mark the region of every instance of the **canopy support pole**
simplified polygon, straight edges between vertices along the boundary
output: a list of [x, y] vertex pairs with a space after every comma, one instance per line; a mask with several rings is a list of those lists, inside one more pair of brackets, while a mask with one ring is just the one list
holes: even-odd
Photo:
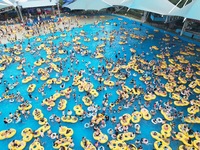
[[166, 19], [164, 23], [166, 23], [170, 22], [170, 20], [172, 16], [166, 16]]
[[144, 13], [142, 17], [142, 21], [143, 23], [146, 22], [147, 18], [148, 18], [149, 12], [145, 11], [144, 12]]
[[57, 6], [59, 18], [60, 18], [60, 9], [59, 4], [59, 0], [57, 0]]
[[55, 13], [54, 6], [51, 7], [53, 15], [55, 15]]
[[16, 11], [19, 18], [21, 19], [19, 13], [17, 9], [17, 5], [15, 8], [14, 6], [15, 11]]
[[185, 1], [187, 2], [185, 2], [183, 7], [185, 7], [186, 3], [187, 5], [188, 0]]
[[188, 20], [186, 18], [184, 24], [180, 33], [180, 35], [181, 37], [187, 27], [188, 25]]
[[21, 8], [17, 3], [16, 9], [17, 13], [19, 16], [22, 22], [24, 23], [23, 16], [22, 15]]
[[169, 11], [168, 15], [169, 14], [182, 2], [182, 0], [181, 0]]
[[[114, 6], [115, 10], [115, 12], [118, 12], [124, 8], [124, 6], [122, 6], [122, 8], [117, 7], [119, 6]], [[117, 10], [116, 11], [116, 9], [117, 9]]]

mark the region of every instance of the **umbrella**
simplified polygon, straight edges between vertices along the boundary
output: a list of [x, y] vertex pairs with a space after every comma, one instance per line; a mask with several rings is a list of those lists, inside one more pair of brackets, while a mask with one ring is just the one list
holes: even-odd
[[112, 5], [108, 5], [110, 4], [103, 2], [105, 1], [99, 0], [76, 0], [75, 2], [68, 4], [70, 5], [65, 5], [64, 3], [63, 7], [67, 7], [71, 9], [72, 10], [76, 9], [91, 10], [99, 10], [101, 9], [110, 7]]

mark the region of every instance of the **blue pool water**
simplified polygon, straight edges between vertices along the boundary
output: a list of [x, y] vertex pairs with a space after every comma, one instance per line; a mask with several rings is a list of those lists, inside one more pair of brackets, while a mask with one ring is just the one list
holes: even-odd
[[[143, 58], [149, 61], [153, 59], [159, 59], [155, 56], [161, 52], [159, 51], [150, 51], [149, 47], [154, 45], [165, 48], [166, 47], [171, 46], [170, 53], [172, 54], [187, 45], [189, 41], [185, 39], [181, 39], [177, 41], [173, 41], [173, 35], [170, 35], [171, 42], [168, 46], [165, 42], [161, 43], [163, 37], [170, 33], [160, 30], [160, 32], [154, 32], [154, 28], [143, 24], [142, 26], [137, 22], [121, 17], [120, 18], [124, 20], [120, 20], [115, 15], [114, 18], [104, 22], [100, 22], [97, 26], [91, 25], [86, 25], [81, 28], [76, 28], [70, 31], [64, 31], [68, 35], [64, 38], [60, 37], [60, 32], [54, 33], [54, 36], [58, 36], [57, 40], [53, 40], [54, 45], [58, 46], [60, 42], [64, 42], [64, 41], [72, 43], [72, 40], [76, 35], [81, 37], [80, 41], [82, 45], [87, 46], [89, 51], [94, 52], [97, 46], [105, 42], [100, 40], [96, 41], [93, 41], [93, 36], [108, 38], [111, 31], [115, 30], [119, 33], [114, 33], [115, 39], [111, 47], [110, 48], [108, 40], [104, 49], [104, 58], [111, 59], [116, 63], [117, 60], [114, 53], [120, 51], [120, 57], [123, 58], [126, 53], [126, 64], [130, 61], [131, 53], [129, 49], [132, 48], [136, 49], [136, 54], [140, 54], [143, 52], [147, 55]], [[10, 64], [3, 73], [4, 73], [4, 77], [0, 86], [0, 93], [3, 94], [5, 87], [3, 84], [3, 80], [5, 80], [9, 83], [19, 82], [18, 86], [11, 90], [9, 90], [9, 94], [20, 92], [25, 99], [30, 101], [33, 107], [31, 109], [31, 114], [26, 120], [22, 115], [22, 123], [3, 124], [3, 119], [9, 116], [9, 112], [14, 113], [17, 109], [20, 103], [16, 101], [10, 104], [9, 100], [5, 100], [0, 103], [0, 110], [2, 113], [0, 117], [1, 122], [0, 126], [0, 130], [11, 128], [15, 128], [17, 131], [16, 135], [10, 139], [0, 141], [1, 150], [8, 150], [7, 146], [9, 142], [15, 139], [20, 140], [22, 139], [21, 132], [24, 128], [30, 127], [34, 130], [38, 129], [40, 126], [36, 120], [35, 121], [32, 115], [32, 111], [37, 108], [41, 109], [45, 117], [50, 118], [51, 114], [55, 114], [60, 117], [62, 116], [62, 112], [57, 109], [59, 100], [56, 101], [56, 105], [51, 111], [47, 111], [47, 106], [41, 106], [42, 99], [49, 97], [54, 94], [56, 90], [60, 90], [60, 85], [53, 84], [51, 89], [45, 87], [46, 96], [42, 96], [37, 90], [46, 82], [39, 80], [38, 82], [34, 79], [26, 85], [22, 83], [22, 77], [14, 80], [10, 79], [10, 75], [17, 76], [21, 75], [21, 70], [16, 69], [19, 64], [18, 62]], [[90, 67], [94, 66], [96, 72], [98, 72], [98, 65], [105, 65], [105, 61], [100, 62], [100, 59], [92, 58], [89, 56], [83, 56], [77, 53], [75, 58], [79, 60], [79, 64], [73, 63], [71, 68], [69, 57], [63, 64], [67, 65], [63, 69], [63, 76], [69, 75], [68, 68], [75, 74], [75, 70], [85, 70], [83, 77], [89, 78], [91, 83], [93, 83], [95, 89], [99, 86], [99, 82], [91, 75], [86, 68], [85, 64], [90, 61], [91, 62]], [[36, 42], [36, 37], [24, 40], [22, 45], [23, 49], [23, 56], [26, 60], [25, 66], [23, 67], [29, 76], [33, 70], [27, 65], [33, 66], [35, 61], [41, 57], [46, 58], [47, 54], [44, 50], [40, 50], [38, 56], [25, 51], [25, 49], [30, 41], [33, 50], [43, 42], [46, 46], [50, 46], [50, 45], [47, 39], [51, 34], [40, 36], [42, 40], [41, 42]], [[81, 150], [80, 142], [83, 136], [89, 139], [94, 145], [95, 141], [92, 136], [93, 132], [93, 128], [84, 128], [84, 124], [90, 121], [90, 118], [86, 118], [81, 122], [79, 121], [74, 124], [61, 122], [60, 124], [74, 129], [74, 133], [72, 137], [75, 144], [74, 149], [77, 150]], [[134, 140], [126, 142], [129, 143], [135, 143], [136, 139], [147, 138], [149, 141], [150, 145], [142, 145], [144, 150], [152, 150], [155, 139], [151, 138], [150, 131], [161, 131], [161, 125], [157, 124], [155, 125], [148, 121], [141, 119], [140, 123], [141, 127], [141, 134], [136, 136]], [[154, 39], [146, 39], [142, 44], [140, 40], [133, 39], [129, 37], [127, 39], [128, 44], [123, 45], [119, 45], [120, 36], [125, 36], [123, 31], [128, 31], [129, 34], [133, 33], [142, 36], [147, 36], [146, 31], [150, 34], [154, 35]], [[104, 94], [109, 93], [113, 95], [109, 99], [109, 103], [114, 102], [118, 96], [116, 93], [117, 87], [110, 88], [108, 86], [107, 89], [100, 92], [98, 97], [93, 100], [94, 104], [100, 105], [101, 108]], [[137, 101], [135, 101], [133, 105], [128, 109], [124, 109], [119, 113], [111, 113], [108, 111], [105, 113], [111, 117], [116, 116], [119, 122], [119, 117], [126, 113], [132, 113], [135, 105], [139, 111], [140, 109]], [[131, 74], [137, 74], [136, 78], [131, 75], [125, 82], [126, 85], [132, 88], [133, 86], [130, 82], [133, 78], [138, 85], [142, 86], [145, 90], [145, 84], [139, 80], [140, 74], [132, 70], [131, 69]], [[40, 138], [46, 150], [50, 150], [53, 149], [53, 140], [46, 136]], [[33, 97], [39, 97], [39, 100], [30, 99], [26, 90], [28, 86], [33, 83], [37, 85], [35, 90], [32, 94]], [[73, 92], [72, 92], [70, 100], [69, 99], [65, 111], [72, 110], [74, 116], [73, 106], [76, 104], [72, 96]], [[110, 128], [114, 128], [116, 124], [112, 124], [111, 122], [107, 122], [107, 126], [101, 129], [101, 131], [109, 136], [109, 141], [113, 138], [106, 132]], [[156, 100], [153, 100], [148, 108], [150, 111], [153, 107], [153, 103], [162, 99], [163, 103], [170, 99], [168, 97], [164, 98], [157, 96]], [[51, 122], [48, 120], [51, 126], [51, 131], [58, 133], [59, 124], [55, 122]], [[196, 56], [186, 56], [185, 58], [192, 63], [199, 59], [199, 52], [196, 52]], [[91, 42], [84, 42], [84, 38], [79, 35], [79, 34], [82, 29], [86, 32], [86, 37], [91, 39]], [[171, 140], [170, 146], [175, 150], [181, 144], [180, 142]], [[80, 95], [81, 98], [87, 94], [84, 92], [78, 92], [78, 87], [74, 85], [76, 95]], [[44, 68], [48, 66], [47, 64], [43, 64], [42, 66], [34, 68], [35, 76], [39, 78], [41, 77], [37, 75], [38, 68]], [[177, 110], [184, 111], [184, 115], [187, 115], [187, 107], [177, 107]], [[71, 86], [73, 81], [73, 77], [71, 77], [69, 82], [65, 82], [65, 88]], [[63, 50], [69, 51], [73, 49], [73, 43], [68, 47], [64, 47]], [[199, 124], [192, 124], [191, 127], [195, 131], [199, 128]], [[177, 130], [177, 125], [182, 121], [178, 119], [174, 121], [176, 126], [174, 130]], [[88, 109], [80, 99], [77, 103], [83, 105], [84, 110]], [[153, 118], [163, 117], [158, 111]], [[6, 44], [9, 46], [7, 47], [12, 47], [20, 42]], [[56, 77], [56, 73], [54, 70], [50, 75], [51, 78]], [[66, 58], [66, 54], [58, 54], [56, 55], [62, 58]], [[25, 149], [28, 149], [33, 140], [28, 142]], [[146, 102], [141, 94], [141, 103], [143, 104]], [[113, 75], [110, 81], [118, 81]], [[135, 132], [134, 127], [130, 127], [129, 131]], [[195, 98], [196, 94], [192, 94], [190, 99]], [[99, 26], [104, 26], [104, 33], [102, 32], [102, 28]], [[104, 143], [103, 145], [105, 149], [109, 149]], [[140, 28], [141, 30], [135, 30], [132, 28]], [[162, 79], [161, 82], [166, 83], [166, 80]], [[120, 25], [124, 30], [120, 30]], [[108, 77], [107, 73], [104, 78]], [[9, 52], [4, 54], [9, 55]], [[125, 21], [128, 24], [124, 24]], [[114, 25], [115, 22], [118, 25]], [[121, 71], [125, 73], [125, 70]], [[174, 43], [175, 47], [172, 46]], [[1, 45], [2, 49], [3, 45]]]

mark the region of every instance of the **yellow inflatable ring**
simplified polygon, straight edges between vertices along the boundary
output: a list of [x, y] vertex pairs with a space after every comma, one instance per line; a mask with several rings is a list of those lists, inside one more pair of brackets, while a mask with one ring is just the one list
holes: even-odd
[[58, 110], [64, 110], [66, 108], [67, 100], [63, 99], [61, 99], [58, 105]]
[[2, 140], [6, 139], [11, 138], [16, 134], [16, 130], [12, 128], [11, 128], [7, 130], [0, 131], [0, 140]]
[[141, 112], [137, 111], [136, 111], [132, 113], [132, 115], [131, 119], [133, 123], [137, 123], [140, 122], [140, 121], [142, 117], [142, 116]]
[[55, 149], [60, 149], [62, 147], [68, 147], [72, 142], [72, 138], [70, 137], [65, 137], [60, 139], [59, 139], [54, 142], [53, 147]]
[[148, 110], [149, 109], [143, 108], [141, 109], [141, 113], [144, 119], [146, 120], [150, 120], [151, 119], [151, 115]]
[[59, 129], [59, 134], [64, 135], [67, 137], [71, 137], [72, 136], [74, 132], [72, 128], [68, 128], [65, 126], [60, 126]]
[[96, 58], [103, 58], [105, 56], [103, 54], [99, 53], [97, 53], [95, 57]]
[[26, 111], [31, 109], [32, 107], [32, 105], [30, 104], [20, 104], [18, 108], [20, 110], [25, 110]]
[[159, 147], [157, 147], [161, 144], [159, 143], [161, 142], [158, 141], [154, 142], [154, 148], [157, 150], [162, 150], [167, 149], [168, 150], [172, 150], [172, 149], [169, 145], [163, 144]]
[[62, 116], [61, 119], [63, 122], [74, 123], [76, 123], [78, 120], [79, 119], [75, 116]]
[[130, 124], [131, 119], [131, 115], [129, 114], [125, 114], [121, 117], [120, 118], [120, 123], [123, 125], [121, 126], [126, 126]]
[[120, 141], [124, 141], [122, 142], [132, 140], [135, 138], [135, 134], [131, 132], [124, 132], [126, 133], [121, 133], [117, 135], [117, 140]]
[[33, 136], [33, 132], [31, 128], [26, 128], [22, 130], [21, 134], [23, 138], [23, 141], [28, 142], [32, 140]]
[[26, 144], [26, 142], [18, 140], [14, 140], [10, 142], [8, 146], [9, 149], [12, 150], [23, 150], [25, 148]]
[[90, 106], [93, 102], [92, 101], [88, 96], [84, 96], [82, 99], [82, 100], [86, 106]]
[[81, 142], [81, 147], [84, 149], [92, 150], [96, 150], [96, 147], [87, 139], [83, 138]]
[[145, 100], [148, 101], [154, 100], [156, 97], [156, 95], [154, 94], [145, 94], [144, 97]]
[[111, 69], [112, 68], [112, 64], [110, 63], [109, 62], [106, 66], [106, 69]]
[[116, 84], [112, 81], [106, 80], [104, 82], [105, 85], [110, 86], [114, 86]]
[[37, 120], [41, 120], [39, 119], [43, 118], [44, 115], [43, 114], [41, 110], [39, 109], [35, 109], [33, 112], [34, 119]]
[[26, 83], [30, 82], [33, 78], [30, 76], [26, 77], [26, 78], [22, 80], [22, 83]]
[[36, 84], [30, 84], [27, 89], [27, 92], [31, 93], [35, 90], [36, 86]]
[[34, 150], [44, 150], [44, 147], [38, 142], [36, 141], [32, 143], [29, 147], [29, 149]]

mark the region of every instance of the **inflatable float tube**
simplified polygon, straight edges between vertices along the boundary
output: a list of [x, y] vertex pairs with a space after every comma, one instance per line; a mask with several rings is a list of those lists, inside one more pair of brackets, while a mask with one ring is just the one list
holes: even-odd
[[106, 124], [102, 125], [101, 124], [101, 128], [105, 128], [106, 126]]
[[14, 86], [13, 85], [9, 85], [8, 87], [10, 90], [14, 88]]
[[32, 143], [29, 147], [29, 149], [34, 150], [44, 150], [44, 147], [42, 146], [41, 145], [39, 142], [36, 141]]
[[52, 138], [50, 139], [55, 139], [56, 137], [56, 133], [52, 133], [50, 137]]
[[89, 128], [90, 126], [90, 124], [89, 123], [85, 123], [84, 126], [84, 128]]
[[140, 125], [139, 124], [135, 124], [135, 126], [133, 126], [137, 129], [140, 129]]
[[14, 99], [10, 99], [9, 102], [12, 103], [14, 102]]
[[15, 123], [19, 123], [21, 120], [20, 116], [16, 121]]
[[114, 139], [116, 139], [117, 135], [116, 137], [116, 134], [112, 134], [111, 137]]
[[110, 127], [107, 131], [108, 134], [113, 134], [113, 129], [111, 128]]
[[8, 144], [8, 148], [12, 150], [17, 150], [15, 149], [20, 150], [21, 150], [25, 148], [26, 144], [26, 142], [18, 140], [14, 140], [12, 141]]
[[95, 125], [92, 123], [91, 122], [90, 127], [93, 127]]
[[156, 119], [157, 123], [162, 123], [163, 122], [162, 118], [158, 118]]
[[93, 114], [89, 113], [86, 115], [88, 119], [89, 118], [93, 116], [91, 115]]
[[105, 150], [104, 146], [100, 146], [99, 148], [98, 146], [98, 150]]
[[9, 119], [7, 120], [8, 124], [12, 123], [13, 120], [11, 119]]
[[157, 124], [158, 123], [156, 119], [151, 119], [151, 121], [153, 124]]

